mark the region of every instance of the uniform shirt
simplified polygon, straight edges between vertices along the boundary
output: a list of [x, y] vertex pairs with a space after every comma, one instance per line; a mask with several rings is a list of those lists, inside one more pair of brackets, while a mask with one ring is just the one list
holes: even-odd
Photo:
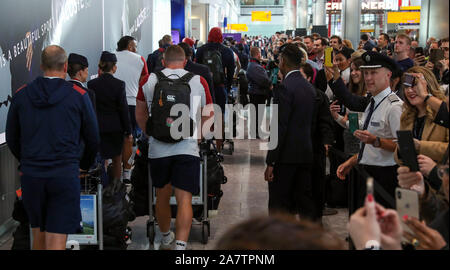
[[[150, 159], [156, 159], [179, 155], [187, 155], [199, 157], [199, 151], [197, 137], [185, 139], [177, 143], [164, 143], [150, 136], [149, 141], [149, 153], [148, 155]], [[211, 103], [211, 99], [206, 97], [207, 85], [206, 81], [196, 74], [189, 83], [191, 90], [191, 101], [190, 116], [196, 124], [197, 117], [201, 117], [199, 109], [209, 103]], [[157, 83], [157, 77], [153, 72], [149, 78], [147, 83], [142, 87], [142, 95], [140, 92], [137, 99], [147, 103], [149, 113], [151, 113], [151, 108], [155, 87]], [[161, 71], [171, 79], [178, 79], [177, 76], [181, 77], [188, 73], [185, 69], [169, 69], [167, 68]], [[195, 137], [198, 130], [194, 134]]]
[[117, 71], [113, 76], [125, 82], [127, 102], [129, 106], [136, 106], [136, 98], [138, 93], [139, 87], [145, 84], [148, 78], [148, 72], [147, 65], [145, 59], [141, 56], [127, 50], [123, 50], [125, 51], [116, 52], [117, 60]]
[[[394, 93], [392, 92], [390, 87], [389, 87], [374, 97], [376, 110], [374, 111], [367, 130], [373, 135], [385, 139], [395, 139], [398, 137], [396, 133], [400, 128], [400, 117], [401, 119], [403, 101]], [[396, 162], [394, 158], [394, 153], [380, 148], [376, 148], [369, 144], [366, 144], [360, 164], [366, 165], [386, 167], [396, 165]], [[370, 104], [364, 114], [363, 121], [365, 122], [370, 109]]]

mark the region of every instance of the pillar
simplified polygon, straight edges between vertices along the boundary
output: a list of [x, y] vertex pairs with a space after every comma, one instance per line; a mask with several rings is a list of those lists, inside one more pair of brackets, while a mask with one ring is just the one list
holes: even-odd
[[428, 38], [433, 37], [437, 39], [443, 38], [449, 36], [449, 0], [421, 0], [421, 16], [419, 38], [419, 42], [421, 46], [425, 46]]
[[308, 0], [297, 0], [297, 4], [296, 21], [296, 28], [307, 28], [308, 10]]
[[326, 25], [326, 0], [313, 0], [313, 25], [315, 26]]
[[357, 0], [343, 0], [342, 5], [343, 5], [342, 10], [342, 37], [345, 39], [349, 39], [352, 43], [355, 49], [356, 47], [357, 49], [360, 39], [361, 15], [361, 1]]

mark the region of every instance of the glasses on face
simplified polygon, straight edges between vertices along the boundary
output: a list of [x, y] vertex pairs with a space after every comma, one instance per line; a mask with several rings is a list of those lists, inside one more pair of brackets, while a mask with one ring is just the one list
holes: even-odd
[[449, 51], [449, 47], [441, 47], [441, 50], [445, 51]]
[[442, 165], [438, 166], [438, 175], [439, 179], [443, 180], [443, 179], [446, 175], [448, 178], [449, 174], [449, 165]]

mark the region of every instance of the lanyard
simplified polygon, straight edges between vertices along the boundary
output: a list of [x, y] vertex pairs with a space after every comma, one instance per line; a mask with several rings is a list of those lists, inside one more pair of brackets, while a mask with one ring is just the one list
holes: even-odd
[[[382, 99], [380, 103], [375, 107], [372, 113], [371, 117], [371, 119], [377, 109], [384, 101], [385, 100], [389, 97], [392, 92], [391, 90], [391, 93]], [[371, 120], [370, 118], [369, 121]]]

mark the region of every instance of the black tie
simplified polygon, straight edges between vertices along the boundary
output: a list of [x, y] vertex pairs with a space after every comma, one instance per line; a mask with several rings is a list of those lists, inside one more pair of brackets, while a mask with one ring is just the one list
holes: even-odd
[[[369, 113], [368, 114], [365, 121], [363, 128], [363, 130], [367, 130], [368, 127], [375, 108], [375, 100], [372, 98], [371, 97]], [[362, 160], [363, 154], [366, 144], [364, 143], [362, 143], [361, 148], [359, 152], [358, 159], [358, 163]]]

